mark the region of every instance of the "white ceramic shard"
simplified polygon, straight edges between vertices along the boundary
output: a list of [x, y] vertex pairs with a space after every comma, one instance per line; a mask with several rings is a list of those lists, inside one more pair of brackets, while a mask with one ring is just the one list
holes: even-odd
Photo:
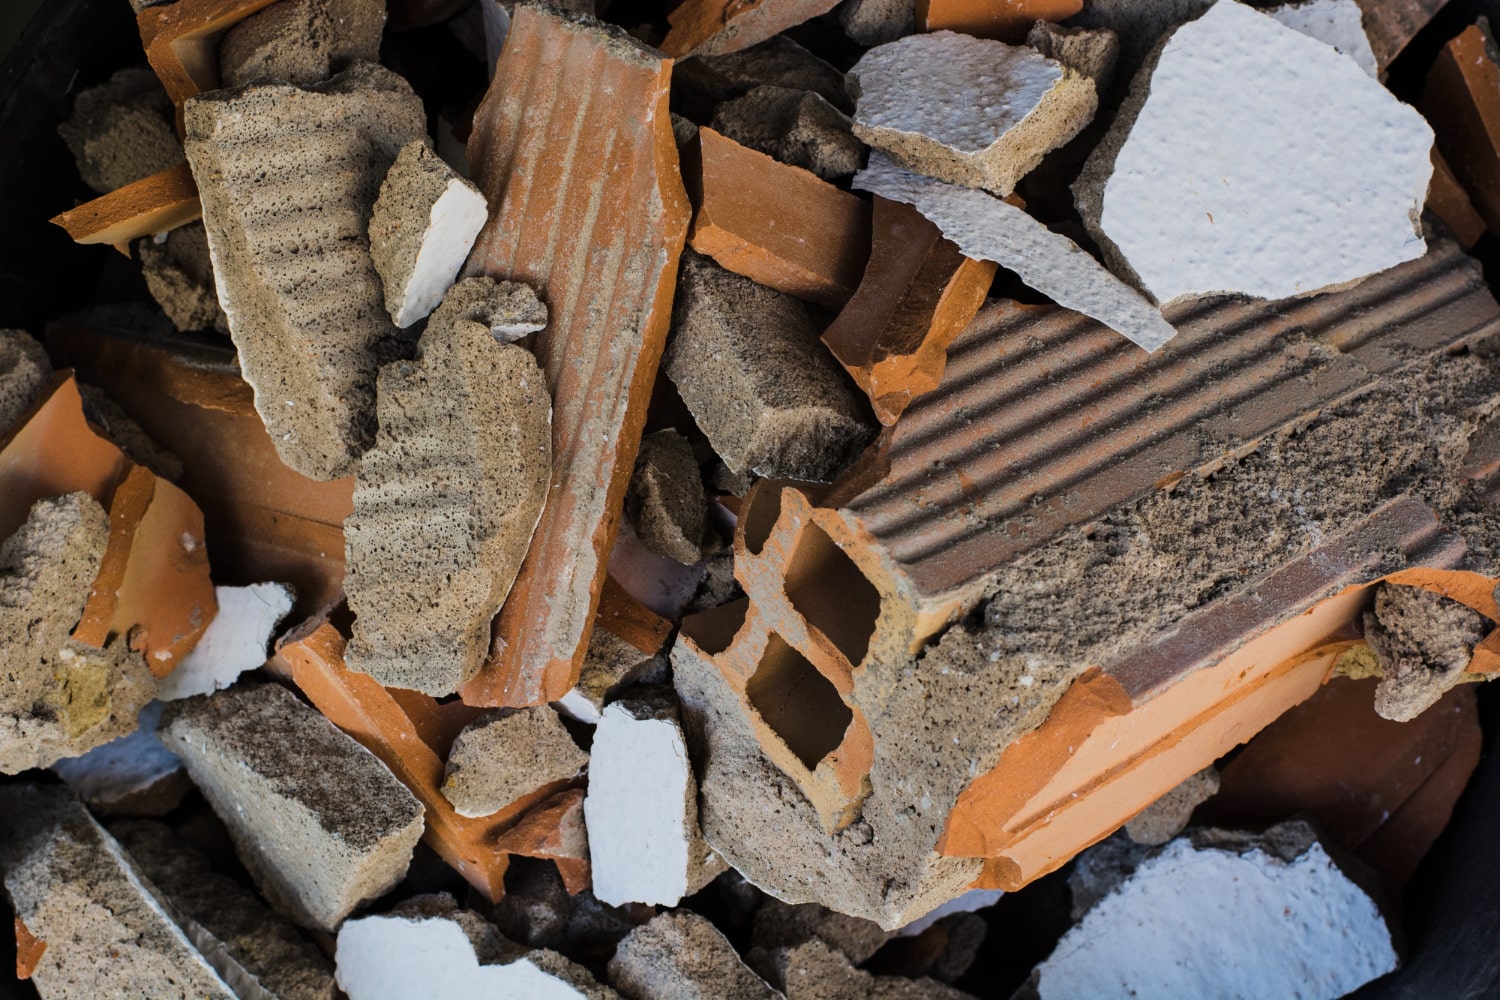
[[1308, 0], [1271, 9], [1264, 12], [1279, 22], [1305, 35], [1323, 42], [1351, 59], [1372, 78], [1378, 77], [1378, 67], [1373, 50], [1363, 27], [1361, 10], [1355, 0]]
[[274, 583], [263, 583], [242, 587], [215, 587], [219, 610], [198, 644], [162, 683], [158, 696], [160, 701], [170, 701], [213, 692], [230, 686], [245, 671], [257, 669], [266, 663], [274, 630], [292, 608], [292, 594], [286, 586]]

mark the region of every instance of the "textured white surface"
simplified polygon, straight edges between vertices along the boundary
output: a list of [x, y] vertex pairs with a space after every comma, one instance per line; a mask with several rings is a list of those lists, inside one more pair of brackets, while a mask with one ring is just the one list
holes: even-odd
[[290, 612], [293, 602], [289, 588], [277, 583], [263, 583], [242, 587], [215, 587], [219, 610], [198, 643], [163, 682], [157, 698], [162, 701], [170, 701], [213, 692], [230, 686], [243, 672], [261, 667], [267, 660], [271, 638], [278, 623]]
[[508, 964], [480, 965], [467, 935], [456, 922], [442, 917], [421, 919], [378, 916], [345, 921], [339, 931], [335, 955], [337, 983], [351, 1000], [409, 1000], [423, 996], [450, 1000], [576, 1000], [586, 1000], [586, 994], [522, 958]]
[[1099, 226], [1157, 302], [1205, 294], [1235, 291], [1274, 300], [1350, 282], [1426, 253], [1418, 221], [1430, 177], [1432, 132], [1422, 117], [1365, 74], [1352, 59], [1233, 0], [1221, 0], [1202, 17], [1179, 28], [1165, 46], [1151, 79], [1149, 94], [1117, 156], [1104, 190]]
[[1062, 939], [1040, 969], [1039, 993], [1043, 1000], [1128, 997], [1258, 998], [1263, 997], [1336, 998], [1395, 968], [1396, 957], [1387, 928], [1371, 899], [1339, 871], [1317, 843], [1290, 864], [1256, 849], [1243, 854], [1217, 849], [1197, 850], [1183, 837], [1146, 862], [1114, 892], [1097, 903]]
[[134, 732], [93, 749], [78, 757], [59, 760], [50, 767], [86, 802], [97, 805], [117, 802], [135, 793], [144, 791], [184, 768], [181, 761], [160, 742], [155, 731], [164, 707], [162, 701], [153, 701], [143, 708], [137, 717], [138, 727]]
[[1024, 211], [981, 191], [950, 184], [902, 170], [877, 151], [871, 151], [868, 167], [854, 176], [853, 187], [914, 206], [969, 257], [994, 261], [1016, 273], [1027, 285], [1051, 297], [1057, 304], [1095, 318], [1149, 352], [1158, 349], [1176, 333], [1154, 305], [1121, 281], [1070, 240], [1049, 230]]
[[487, 218], [487, 201], [478, 190], [464, 180], [454, 177], [430, 209], [429, 224], [407, 284], [400, 314], [393, 318], [397, 326], [404, 329], [429, 315], [441, 301], [444, 294], [454, 281]]
[[1003, 890], [971, 889], [963, 894], [937, 907], [899, 930], [896, 936], [911, 937], [920, 934], [941, 919], [952, 914], [972, 912], [994, 905], [1004, 894]]
[[632, 902], [673, 906], [688, 892], [693, 818], [687, 810], [695, 805], [689, 797], [690, 765], [681, 728], [674, 721], [654, 718], [637, 719], [621, 702], [607, 706], [595, 730], [584, 810], [589, 839], [594, 895], [611, 906]]
[[927, 136], [962, 152], [980, 152], [990, 147], [1031, 113], [1064, 76], [1060, 65], [1035, 50], [944, 30], [923, 34], [914, 34], [867, 51], [849, 73], [860, 89], [854, 121], [862, 126]]
[[1373, 50], [1363, 28], [1360, 9], [1355, 0], [1308, 0], [1308, 2], [1284, 5], [1264, 12], [1282, 24], [1307, 36], [1323, 42], [1351, 59], [1372, 78], [1378, 76], [1378, 67]]

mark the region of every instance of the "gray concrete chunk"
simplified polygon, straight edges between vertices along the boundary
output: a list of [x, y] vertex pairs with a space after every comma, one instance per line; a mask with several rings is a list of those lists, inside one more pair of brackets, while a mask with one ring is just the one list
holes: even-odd
[[578, 776], [587, 765], [590, 756], [578, 747], [552, 707], [543, 706], [486, 713], [465, 728], [454, 742], [447, 759], [441, 792], [461, 816], [471, 817], [487, 816], [548, 785], [564, 782]]
[[0, 438], [4, 438], [13, 428], [20, 416], [31, 406], [52, 376], [52, 365], [41, 344], [24, 331], [0, 328]]
[[708, 505], [700, 471], [690, 442], [674, 429], [668, 428], [643, 436], [626, 499], [626, 509], [643, 544], [652, 551], [689, 566], [702, 558], [702, 542], [707, 525]]
[[1385, 583], [1377, 589], [1374, 610], [1364, 615], [1364, 634], [1380, 665], [1384, 676], [1375, 692], [1376, 713], [1394, 721], [1409, 721], [1437, 702], [1447, 691], [1460, 682], [1476, 647], [1495, 627], [1493, 622], [1466, 606], [1425, 589]]
[[863, 165], [866, 146], [853, 135], [851, 120], [819, 94], [764, 84], [719, 105], [714, 114], [710, 127], [729, 138], [783, 162], [806, 169], [827, 180], [847, 178]]
[[688, 910], [664, 912], [623, 938], [608, 966], [609, 983], [629, 1000], [655, 1000], [668, 997], [678, 1000], [775, 1000], [783, 995], [762, 980], [744, 963], [724, 935], [708, 920]]
[[81, 91], [75, 101], [72, 116], [57, 129], [73, 156], [83, 181], [97, 192], [106, 193], [181, 163], [184, 150], [175, 130], [172, 104], [153, 71], [145, 65], [122, 68], [103, 84]]
[[258, 81], [310, 86], [317, 84], [356, 61], [377, 62], [386, 13], [384, 0], [280, 0], [234, 25], [221, 39], [218, 50], [221, 80], [225, 87], [235, 87]]

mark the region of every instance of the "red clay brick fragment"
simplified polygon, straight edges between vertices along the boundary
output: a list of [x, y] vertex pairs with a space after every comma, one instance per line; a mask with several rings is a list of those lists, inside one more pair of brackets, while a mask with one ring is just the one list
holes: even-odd
[[1438, 150], [1491, 231], [1500, 231], [1500, 67], [1488, 56], [1486, 35], [1478, 25], [1472, 25], [1442, 48], [1428, 73], [1426, 87], [1418, 106], [1434, 128]]
[[916, 0], [916, 23], [921, 31], [948, 30], [1018, 44], [1024, 41], [1029, 30], [1038, 20], [1059, 21], [1081, 12], [1084, 0]]
[[568, 894], [576, 894], [591, 886], [591, 872], [583, 811], [584, 790], [579, 787], [561, 792], [532, 810], [496, 841], [496, 848], [512, 855], [551, 860], [555, 863]]
[[218, 38], [235, 25], [277, 0], [176, 0], [171, 3], [146, 7], [137, 14], [137, 23], [146, 56], [176, 108], [179, 131], [182, 125], [182, 105], [192, 95], [220, 88], [218, 53]]
[[1465, 249], [1470, 249], [1486, 230], [1485, 221], [1477, 212], [1467, 193], [1454, 175], [1439, 151], [1435, 147], [1432, 151], [1433, 175], [1429, 186], [1426, 208], [1438, 217]]
[[753, 46], [830, 10], [837, 4], [837, 0], [685, 0], [668, 15], [670, 30], [661, 45], [662, 51], [675, 58], [728, 54]]
[[135, 239], [169, 231], [200, 218], [202, 213], [199, 194], [187, 163], [183, 162], [177, 166], [146, 177], [55, 216], [50, 221], [64, 229], [74, 241], [83, 244], [107, 243], [129, 257], [129, 244]]
[[620, 31], [584, 17], [522, 6], [518, 11], [491, 87], [477, 113], [468, 151], [475, 181], [490, 201], [490, 215], [467, 264], [467, 274], [522, 281], [535, 287], [550, 309], [549, 325], [537, 336], [536, 353], [553, 393], [553, 475], [549, 496], [527, 558], [495, 626], [490, 659], [461, 693], [468, 704], [522, 706], [557, 700], [573, 686], [579, 674], [669, 324], [675, 275], [690, 210], [681, 182], [667, 103], [671, 63]]
[[39, 963], [48, 943], [33, 935], [19, 917], [13, 919], [16, 944], [16, 977], [21, 980], [29, 979]]

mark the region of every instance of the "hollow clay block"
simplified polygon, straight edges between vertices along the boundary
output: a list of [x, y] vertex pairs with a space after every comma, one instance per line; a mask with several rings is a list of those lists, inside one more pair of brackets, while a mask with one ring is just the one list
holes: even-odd
[[161, 479], [174, 483], [181, 479], [184, 469], [181, 459], [153, 439], [103, 390], [96, 386], [79, 383], [78, 388], [86, 421], [95, 426], [131, 460], [149, 470]]
[[422, 140], [404, 146], [382, 185], [369, 226], [371, 253], [384, 288], [386, 309], [398, 327], [405, 329], [431, 313], [453, 282], [487, 218], [486, 199], [472, 183], [458, 175]]
[[629, 933], [620, 943], [608, 966], [608, 981], [628, 1000], [653, 1000], [667, 996], [680, 1000], [776, 1000], [782, 995], [753, 972], [739, 957], [731, 943], [709, 920], [689, 910], [664, 912]]
[[618, 1000], [618, 994], [596, 982], [586, 970], [551, 950], [528, 950], [503, 937], [496, 928], [474, 913], [456, 906], [451, 896], [440, 894], [414, 897], [386, 915], [368, 916], [346, 922], [338, 934], [336, 956], [338, 984], [350, 1000], [402, 1000], [419, 995], [469, 1000], [493, 997], [512, 997], [530, 1000]]
[[34, 961], [30, 977], [40, 995], [47, 998], [151, 997], [166, 1000], [232, 1000], [237, 996], [209, 965], [165, 911], [154, 890], [114, 838], [107, 834], [71, 794], [58, 786], [10, 785], [0, 788], [0, 866], [18, 926], [46, 944]]
[[535, 303], [506, 283], [475, 277], [456, 286], [426, 325], [417, 360], [396, 362], [381, 369], [378, 393], [379, 431], [375, 445], [358, 463], [352, 515], [345, 522], [348, 603], [357, 616], [347, 654], [349, 668], [370, 674], [383, 685], [413, 689], [440, 696], [450, 694], [477, 672], [489, 648], [491, 622], [511, 589], [542, 511], [551, 472], [550, 402], [547, 383], [533, 356], [518, 345], [498, 343], [490, 329], [515, 323], [510, 305]]
[[358, 64], [327, 83], [308, 89], [279, 84], [217, 91], [190, 98], [185, 109], [187, 155], [200, 191], [216, 283], [245, 379], [255, 388], [255, 405], [284, 464], [312, 478], [326, 481], [348, 474], [373, 437], [375, 380], [380, 363], [409, 352], [385, 312], [380, 281], [368, 249], [367, 222], [381, 183], [403, 145], [426, 134], [423, 105], [402, 78], [376, 65]]
[[784, 163], [806, 169], [826, 181], [851, 176], [863, 164], [865, 145], [853, 136], [850, 119], [819, 94], [764, 84], [717, 106], [711, 125], [714, 130], [742, 145], [766, 154]]
[[802, 302], [726, 270], [697, 254], [686, 254], [679, 278], [673, 340], [668, 351], [665, 369], [712, 446], [732, 471], [773, 477], [828, 482], [857, 456], [872, 434], [862, 407], [845, 382], [833, 358], [819, 345], [817, 329]]
[[80, 92], [74, 104], [73, 114], [58, 130], [74, 158], [83, 181], [101, 194], [110, 192], [181, 163], [184, 151], [174, 128], [172, 104], [154, 73], [146, 65], [122, 68], [102, 84]]
[[0, 676], [0, 772], [13, 774], [87, 752], [135, 729], [137, 714], [154, 696], [158, 685], [140, 654], [130, 649], [124, 636], [115, 638], [102, 650], [69, 637], [88, 600], [104, 560], [110, 525], [102, 507], [83, 492], [35, 502], [24, 525], [0, 546], [0, 661], [6, 665]]
[[1375, 709], [1381, 717], [1400, 722], [1409, 721], [1437, 702], [1449, 690], [1459, 683], [1473, 655], [1474, 648], [1494, 630], [1493, 622], [1464, 605], [1422, 588], [1384, 584], [1377, 591], [1374, 610], [1364, 614], [1365, 637], [1380, 664], [1383, 678], [1375, 693]]
[[52, 365], [41, 344], [24, 331], [0, 328], [0, 439], [4, 439], [20, 417], [38, 397], [52, 376]]
[[702, 557], [702, 541], [707, 524], [708, 506], [700, 471], [689, 441], [674, 429], [668, 428], [643, 437], [626, 502], [626, 509], [643, 544], [652, 551], [684, 564], [695, 564]]
[[[1093, 905], [1035, 972], [1034, 981], [1041, 1000], [1063, 997], [1187, 996], [1213, 992], [1220, 995], [1336, 998], [1395, 968], [1398, 962], [1389, 931], [1375, 902], [1334, 864], [1308, 825], [1290, 821], [1257, 836], [1208, 831], [1175, 840], [1141, 863], [1120, 885]], [[1202, 946], [1210, 933], [1216, 943], [1211, 950]]]
[[219, 40], [218, 57], [221, 81], [224, 87], [236, 87], [255, 82], [272, 82], [306, 86], [318, 84], [355, 61], [377, 62], [386, 13], [383, 0], [280, 0], [237, 23]]
[[441, 792], [461, 816], [473, 818], [487, 816], [548, 785], [559, 784], [578, 776], [589, 762], [589, 755], [579, 748], [551, 706], [543, 706], [487, 713], [468, 725], [454, 741], [447, 759]]
[[386, 892], [405, 875], [413, 849], [423, 830], [423, 807], [375, 756], [332, 725], [325, 717], [276, 684], [243, 687], [173, 703], [162, 717], [162, 741], [184, 761], [193, 779], [228, 828], [238, 854], [268, 900], [284, 915], [305, 927], [331, 931], [357, 906]]
[[109, 830], [157, 891], [162, 905], [212, 967], [243, 997], [274, 997], [280, 1000], [333, 1000], [336, 993], [332, 966], [315, 945], [288, 922], [274, 914], [254, 892], [233, 879], [214, 871], [207, 858], [165, 824], [147, 820], [126, 820], [110, 824]]
[[1098, 104], [1094, 79], [1030, 48], [940, 30], [931, 34], [913, 35], [869, 50], [848, 73], [856, 99], [853, 132], [866, 143], [883, 150], [903, 168], [965, 186], [982, 188], [1002, 196], [1010, 194], [1021, 177], [1037, 165], [1045, 154], [1077, 135], [1092, 118]]
[[271, 582], [242, 587], [215, 587], [218, 612], [199, 642], [163, 682], [158, 698], [166, 702], [227, 688], [245, 671], [257, 669], [267, 661], [275, 628], [291, 610], [294, 596], [286, 586]]
[[[1136, 78], [1130, 98], [1073, 187], [1080, 214], [1115, 272], [1133, 281], [1160, 305], [1219, 292], [1278, 299], [1347, 284], [1426, 253], [1419, 220], [1430, 178], [1433, 131], [1421, 117], [1340, 52], [1233, 0], [1224, 0], [1171, 35], [1153, 65]], [[1263, 80], [1263, 86], [1245, 87], [1246, 79]]]

